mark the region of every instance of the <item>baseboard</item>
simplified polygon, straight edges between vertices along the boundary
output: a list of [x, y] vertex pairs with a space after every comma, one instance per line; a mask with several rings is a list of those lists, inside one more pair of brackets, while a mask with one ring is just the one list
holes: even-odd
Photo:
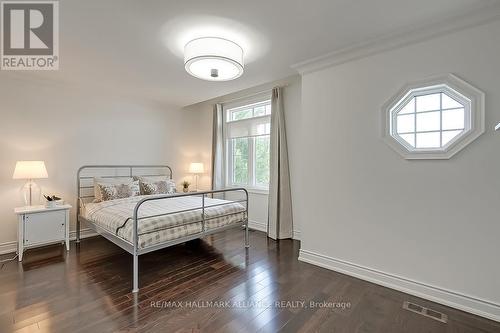
[[[263, 232], [267, 232], [267, 224], [265, 223], [249, 220], [249, 228], [255, 230], [261, 231]], [[296, 230], [294, 230], [293, 233], [293, 239], [298, 240], [300, 240], [300, 231]]]
[[297, 240], [301, 240], [301, 232], [298, 230], [294, 230], [293, 233], [293, 239]]
[[255, 230], [261, 231], [263, 232], [267, 232], [267, 224], [265, 223], [250, 220], [249, 223], [249, 228]]
[[500, 304], [468, 295], [423, 283], [366, 267], [341, 260], [306, 250], [301, 249], [299, 255], [299, 260], [305, 262], [335, 271], [393, 289], [432, 301], [499, 322], [500, 322]]
[[[10, 241], [12, 242], [8, 242], [2, 243], [0, 245], [0, 255], [6, 254], [13, 253], [17, 252], [17, 241]], [[81, 239], [85, 238], [97, 236], [98, 234], [93, 231], [93, 230], [89, 228], [84, 228], [86, 229], [81, 229]], [[70, 240], [76, 240], [76, 231], [70, 231], [69, 238], [70, 236]]]
[[[80, 238], [83, 239], [85, 238], [98, 236], [99, 234], [89, 228], [83, 228], [85, 229], [81, 229]], [[76, 230], [74, 231], [70, 231], [69, 238], [70, 236], [70, 240], [76, 240]]]
[[[17, 241], [13, 241], [0, 244], [0, 255], [4, 254], [13, 253], [17, 252]], [[255, 221], [249, 221], [249, 228], [255, 230], [267, 232], [267, 224]], [[81, 239], [97, 236], [98, 234], [89, 228], [81, 229]], [[70, 240], [76, 240], [76, 230], [70, 232]], [[296, 232], [294, 230], [294, 239], [300, 239], [296, 237], [295, 238]], [[296, 234], [300, 235], [300, 231]]]
[[[0, 255], [17, 252], [17, 241], [13, 241], [0, 244]], [[249, 221], [249, 228], [255, 230], [261, 231], [263, 232], [267, 232], [267, 224], [255, 221]], [[91, 237], [98, 236], [98, 234], [89, 228], [85, 228], [81, 230], [81, 239]], [[300, 241], [300, 231], [295, 231], [294, 229], [294, 234], [293, 238]], [[70, 231], [70, 240], [76, 240], [76, 230], [74, 231]]]
[[15, 253], [17, 250], [17, 241], [10, 241], [12, 242], [7, 242], [0, 244], [0, 255], [12, 253]]

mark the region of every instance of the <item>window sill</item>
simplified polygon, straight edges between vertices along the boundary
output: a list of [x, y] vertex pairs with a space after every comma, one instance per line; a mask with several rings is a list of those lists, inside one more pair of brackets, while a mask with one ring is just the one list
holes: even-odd
[[228, 189], [241, 187], [246, 189], [249, 192], [247, 193], [254, 194], [265, 195], [269, 195], [269, 190], [265, 189], [254, 188], [250, 188], [243, 186], [227, 186]]
[[267, 195], [269, 195], [269, 190], [258, 189], [248, 188], [247, 187], [247, 191], [252, 194]]

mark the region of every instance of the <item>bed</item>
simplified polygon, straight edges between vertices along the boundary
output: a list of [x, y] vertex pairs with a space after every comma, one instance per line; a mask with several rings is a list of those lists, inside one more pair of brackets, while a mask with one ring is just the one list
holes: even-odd
[[133, 284], [132, 292], [137, 293], [139, 289], [139, 272], [138, 267], [140, 255], [195, 239], [232, 228], [243, 228], [245, 235], [245, 247], [249, 247], [248, 230], [248, 192], [243, 188], [235, 188], [200, 192], [146, 195], [140, 195], [106, 201], [95, 202], [94, 187], [93, 181], [96, 177], [110, 179], [121, 179], [140, 176], [144, 177], [165, 176], [172, 180], [172, 170], [169, 166], [157, 165], [112, 165], [106, 166], [93, 165], [81, 167], [78, 171], [77, 178], [78, 198], [79, 202], [77, 210], [77, 242], [80, 242], [81, 222], [85, 223], [96, 232], [133, 255]]

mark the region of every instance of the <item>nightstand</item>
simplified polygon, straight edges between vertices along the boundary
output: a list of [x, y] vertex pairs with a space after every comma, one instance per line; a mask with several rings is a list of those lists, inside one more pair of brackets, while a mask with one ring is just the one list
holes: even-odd
[[47, 208], [44, 206], [28, 206], [15, 208], [14, 212], [18, 217], [18, 255], [19, 261], [22, 261], [24, 249], [61, 242], [65, 243], [67, 252], [69, 249], [69, 212], [72, 206], [67, 204], [58, 206], [51, 208]]

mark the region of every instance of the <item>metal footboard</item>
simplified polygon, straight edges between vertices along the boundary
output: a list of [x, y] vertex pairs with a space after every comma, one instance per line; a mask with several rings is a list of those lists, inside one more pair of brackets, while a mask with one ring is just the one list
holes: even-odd
[[[237, 226], [243, 226], [245, 230], [245, 247], [249, 248], [248, 206], [248, 191], [244, 188], [232, 188], [227, 189], [188, 193], [173, 195], [156, 196], [143, 199], [136, 204], [133, 215], [133, 288], [132, 292], [138, 292], [139, 288], [138, 264], [139, 255], [194, 239], [201, 238], [213, 233]], [[152, 201], [165, 200], [189, 196], [201, 196], [202, 200], [202, 206], [184, 210], [160, 215], [156, 215], [153, 217], [164, 216], [181, 212], [196, 211], [201, 209], [201, 221], [190, 221], [188, 224], [202, 222], [202, 232], [194, 235], [178, 238], [174, 240], [155, 245], [153, 250], [148, 248], [140, 249], [139, 244], [138, 224], [140, 219], [149, 218], [154, 216], [139, 217], [139, 208], [145, 203]], [[206, 225], [207, 220], [222, 217], [222, 216], [207, 218], [205, 213], [206, 209], [206, 196], [222, 193], [227, 193], [230, 192], [240, 192], [244, 193], [245, 199], [214, 205], [207, 206], [212, 207], [231, 204], [235, 202], [240, 202], [245, 204], [245, 211], [233, 214], [243, 214], [244, 218], [238, 223], [234, 223], [225, 227], [207, 230]]]

